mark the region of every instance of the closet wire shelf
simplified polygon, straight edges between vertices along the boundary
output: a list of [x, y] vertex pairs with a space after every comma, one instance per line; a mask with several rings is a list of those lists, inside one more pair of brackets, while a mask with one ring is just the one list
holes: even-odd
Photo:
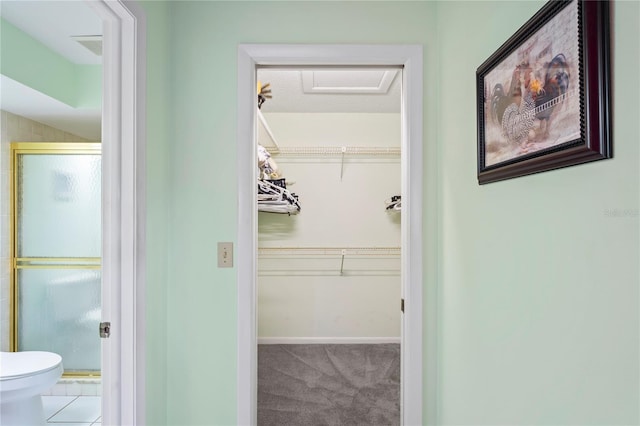
[[398, 256], [402, 253], [400, 247], [258, 247], [258, 257], [273, 256], [333, 256], [337, 257], [344, 256], [386, 256], [391, 257]]
[[401, 156], [401, 147], [373, 147], [351, 146], [319, 146], [317, 147], [279, 147], [272, 150], [272, 154], [276, 154], [288, 156], [338, 156], [349, 155], [376, 156]]
[[[337, 269], [333, 269], [341, 275], [345, 274], [345, 257], [352, 259], [399, 259], [401, 252], [400, 247], [262, 247], [257, 249], [259, 260], [274, 259], [290, 259], [294, 258], [303, 259], [340, 259], [339, 272]], [[369, 266], [364, 269], [352, 270], [351, 272], [361, 272], [365, 271], [374, 272]], [[396, 267], [387, 268], [383, 268], [387, 273], [391, 271], [396, 271]], [[381, 267], [381, 264], [377, 260], [376, 267]], [[269, 272], [273, 272], [280, 269], [277, 268]]]

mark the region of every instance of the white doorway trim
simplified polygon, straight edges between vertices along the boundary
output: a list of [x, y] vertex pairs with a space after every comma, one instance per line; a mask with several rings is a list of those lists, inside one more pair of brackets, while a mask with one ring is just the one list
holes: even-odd
[[102, 340], [102, 425], [145, 425], [145, 264], [146, 220], [145, 197], [145, 149], [146, 145], [145, 100], [146, 75], [145, 60], [145, 15], [135, 2], [119, 0], [86, 0], [103, 21], [103, 32], [102, 191], [103, 212], [102, 273], [102, 321], [111, 321], [111, 337]]
[[422, 47], [418, 45], [273, 45], [245, 44], [239, 46], [237, 79], [238, 89], [238, 217], [237, 264], [238, 294], [237, 417], [237, 425], [257, 425], [257, 329], [256, 306], [257, 249], [256, 152], [256, 117], [257, 113], [256, 66], [318, 66], [379, 65], [403, 67], [402, 107], [402, 234], [401, 238], [402, 260], [402, 293], [405, 300], [405, 311], [403, 318], [401, 391], [402, 397], [402, 425], [418, 425], [422, 423], [423, 392], [423, 322], [422, 219], [423, 158], [422, 133], [423, 113], [422, 92], [423, 66]]

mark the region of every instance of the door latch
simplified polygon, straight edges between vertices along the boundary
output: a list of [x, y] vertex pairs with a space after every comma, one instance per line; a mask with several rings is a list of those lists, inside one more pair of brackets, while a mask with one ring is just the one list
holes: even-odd
[[110, 337], [110, 322], [101, 322], [99, 326], [99, 333], [101, 338], [106, 338]]

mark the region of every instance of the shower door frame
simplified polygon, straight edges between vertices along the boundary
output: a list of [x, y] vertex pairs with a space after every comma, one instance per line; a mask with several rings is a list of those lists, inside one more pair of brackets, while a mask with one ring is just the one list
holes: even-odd
[[[238, 198], [237, 325], [238, 352], [237, 357], [237, 425], [257, 425], [257, 312], [257, 203], [255, 193], [257, 174], [255, 155], [257, 148], [256, 133], [257, 115], [256, 78], [257, 68], [263, 66], [397, 66], [402, 68], [402, 140], [401, 145], [402, 183], [401, 278], [402, 296], [405, 300], [402, 318], [401, 389], [401, 425], [423, 424], [423, 407], [432, 408], [433, 401], [423, 401], [423, 392], [432, 396], [435, 380], [431, 379], [423, 391], [423, 271], [422, 231], [423, 133], [423, 68], [422, 45], [296, 45], [242, 44], [238, 47], [237, 70], [238, 110], [237, 149], [238, 155]], [[426, 363], [427, 371], [433, 371], [434, 356], [429, 356]], [[429, 354], [434, 354], [435, 348], [431, 348]], [[434, 419], [432, 411], [428, 417]]]
[[[10, 337], [10, 351], [19, 351], [19, 309], [18, 296], [19, 292], [18, 279], [18, 270], [50, 269], [83, 270], [102, 270], [101, 257], [76, 257], [72, 258], [31, 256], [19, 257], [18, 245], [19, 237], [19, 213], [18, 202], [20, 185], [19, 181], [20, 171], [18, 167], [20, 156], [50, 155], [54, 156], [75, 155], [101, 156], [101, 144], [94, 142], [11, 142], [11, 159], [12, 163], [10, 208], [12, 221], [10, 235], [11, 257], [12, 261], [10, 283], [10, 314], [11, 318]], [[88, 370], [76, 370], [69, 372], [66, 367], [62, 378], [77, 377], [97, 378], [101, 376], [100, 371]]]

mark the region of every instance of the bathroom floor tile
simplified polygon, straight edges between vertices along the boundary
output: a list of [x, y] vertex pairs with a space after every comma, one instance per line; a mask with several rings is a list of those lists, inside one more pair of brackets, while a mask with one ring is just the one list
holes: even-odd
[[42, 396], [43, 410], [44, 410], [45, 418], [48, 419], [58, 412], [70, 403], [77, 398], [74, 396]]
[[83, 396], [77, 398], [62, 410], [51, 418], [49, 419], [49, 423], [94, 423], [101, 415], [101, 397], [95, 396]]

